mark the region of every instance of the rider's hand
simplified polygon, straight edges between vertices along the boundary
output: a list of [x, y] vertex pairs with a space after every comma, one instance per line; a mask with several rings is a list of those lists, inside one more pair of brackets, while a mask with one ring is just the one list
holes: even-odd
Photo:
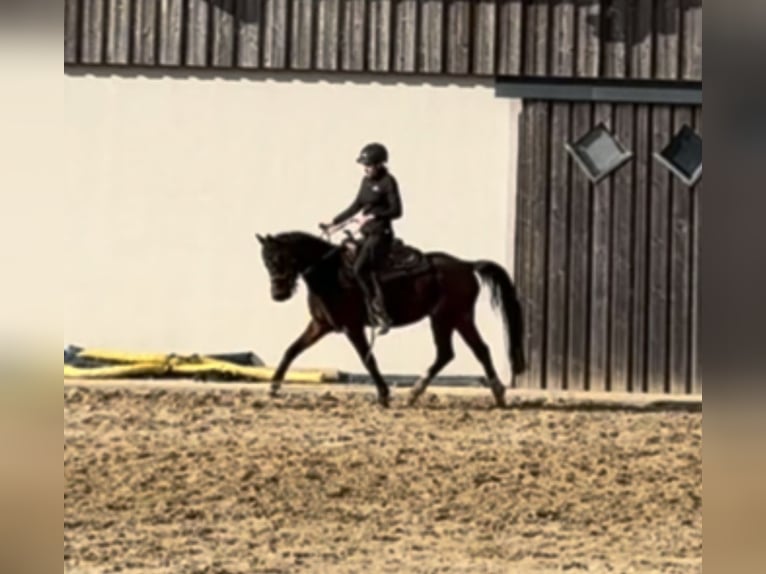
[[332, 224], [328, 223], [324, 223], [320, 222], [319, 225], [320, 230], [327, 232], [332, 226]]

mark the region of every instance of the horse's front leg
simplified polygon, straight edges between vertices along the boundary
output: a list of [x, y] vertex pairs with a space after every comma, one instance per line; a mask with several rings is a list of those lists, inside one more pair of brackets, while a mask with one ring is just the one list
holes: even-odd
[[272, 378], [270, 394], [273, 397], [277, 395], [290, 365], [299, 355], [318, 341], [332, 329], [326, 324], [312, 319], [312, 320], [301, 335], [287, 348]]
[[356, 328], [351, 328], [346, 331], [346, 335], [354, 347], [376, 386], [378, 394], [378, 403], [385, 408], [389, 407], [390, 403], [390, 391], [388, 386], [378, 369], [377, 363], [373, 353], [371, 353], [369, 344], [362, 325]]

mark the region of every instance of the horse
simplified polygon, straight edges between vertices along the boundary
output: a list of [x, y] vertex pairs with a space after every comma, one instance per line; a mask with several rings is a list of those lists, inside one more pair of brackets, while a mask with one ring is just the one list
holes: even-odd
[[[457, 331], [483, 368], [485, 377], [481, 384], [490, 388], [497, 406], [505, 406], [505, 387], [499, 380], [490, 352], [475, 323], [475, 309], [482, 283], [490, 288], [492, 308], [502, 312], [507, 350], [512, 370], [511, 387], [515, 386], [515, 377], [527, 370], [523, 347], [524, 327], [520, 302], [509, 274], [499, 265], [491, 261], [465, 261], [448, 253], [420, 251], [397, 240], [388, 261], [378, 273], [393, 330], [429, 318], [436, 349], [436, 359], [410, 390], [407, 405], [414, 405], [433, 379], [454, 358], [453, 333]], [[363, 363], [377, 389], [377, 401], [383, 407], [390, 406], [390, 389], [380, 372], [365, 331], [366, 327], [375, 325], [362, 291], [352, 276], [351, 267], [353, 252], [346, 243], [339, 245], [305, 232], [286, 232], [275, 235], [255, 235], [261, 246], [261, 256], [270, 278], [271, 298], [278, 302], [287, 301], [294, 295], [300, 277], [308, 288], [308, 305], [311, 319], [305, 329], [286, 349], [271, 381], [270, 396], [277, 397], [287, 369], [297, 357], [329, 333], [344, 333]]]

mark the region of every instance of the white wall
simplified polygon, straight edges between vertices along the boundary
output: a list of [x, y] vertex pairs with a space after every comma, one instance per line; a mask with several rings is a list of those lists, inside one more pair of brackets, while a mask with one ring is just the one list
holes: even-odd
[[[303, 329], [308, 318], [304, 288], [287, 304], [270, 300], [268, 279], [253, 234], [297, 230], [315, 231], [318, 222], [334, 216], [354, 198], [362, 172], [354, 162], [361, 145], [373, 139], [387, 143], [391, 153], [390, 167], [400, 183], [406, 214], [395, 226], [400, 237], [424, 249], [445, 250], [468, 259], [489, 258], [512, 269], [509, 220], [515, 178], [517, 102], [495, 98], [492, 85], [416, 85], [307, 78], [95, 77], [65, 76], [65, 180], [68, 267], [65, 284], [64, 341], [83, 345], [138, 350], [207, 352], [251, 349], [274, 365], [289, 342]], [[426, 321], [379, 340], [377, 353], [382, 370], [392, 373], [420, 373], [432, 362], [434, 352], [429, 325]], [[333, 366], [361, 372], [360, 362], [341, 335], [326, 338], [297, 361], [298, 366]], [[500, 317], [491, 313], [485, 293], [478, 323], [493, 351], [498, 368], [507, 373]], [[444, 374], [481, 373], [468, 349], [456, 336], [457, 357]]]

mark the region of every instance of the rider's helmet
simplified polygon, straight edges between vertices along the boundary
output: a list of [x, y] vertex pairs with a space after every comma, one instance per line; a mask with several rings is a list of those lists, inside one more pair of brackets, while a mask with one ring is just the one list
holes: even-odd
[[357, 160], [358, 163], [367, 166], [377, 165], [385, 163], [388, 161], [388, 152], [385, 146], [379, 143], [369, 143], [361, 151]]

